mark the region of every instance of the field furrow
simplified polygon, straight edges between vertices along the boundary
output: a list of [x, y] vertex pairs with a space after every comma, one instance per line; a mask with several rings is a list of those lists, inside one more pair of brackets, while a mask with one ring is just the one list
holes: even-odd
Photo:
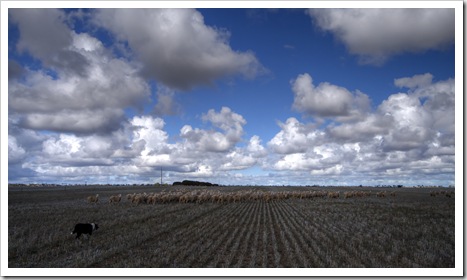
[[[121, 240], [124, 246], [115, 246], [111, 249], [109, 249], [110, 253], [103, 255], [90, 264], [91, 267], [107, 266], [112, 267], [126, 267], [126, 264], [122, 264], [115, 261], [115, 257], [127, 256], [128, 259], [136, 263], [139, 261], [132, 257], [135, 251], [145, 252], [144, 248], [155, 241], [166, 238], [172, 233], [184, 228], [194, 221], [205, 217], [222, 208], [220, 205], [210, 205], [209, 207], [205, 206], [201, 209], [195, 205], [187, 205], [188, 210], [185, 212], [177, 212], [178, 215], [161, 219], [160, 217], [154, 216], [145, 220], [143, 224], [139, 223], [132, 228], [134, 230], [140, 233], [136, 239], [134, 234], [129, 234], [125, 240]], [[128, 252], [127, 247], [132, 248], [132, 252]], [[143, 227], [144, 229], [137, 230], [138, 227]], [[148, 209], [150, 209], [151, 205], [147, 205]], [[165, 222], [158, 223], [162, 220]], [[152, 214], [157, 216], [157, 213]]]
[[313, 263], [320, 262], [315, 253], [310, 247], [310, 239], [313, 238], [309, 234], [306, 220], [300, 219], [301, 217], [295, 215], [296, 210], [294, 206], [298, 201], [293, 201], [291, 202], [285, 202], [281, 205], [277, 207], [279, 212], [283, 215], [282, 219], [284, 219], [285, 223], [291, 234], [291, 238], [296, 256], [301, 261], [297, 263], [297, 266], [302, 267], [312, 267], [317, 265]]
[[250, 213], [251, 219], [249, 224], [245, 224], [246, 229], [245, 234], [242, 239], [239, 243], [237, 249], [236, 259], [231, 261], [231, 267], [249, 267], [245, 264], [249, 262], [250, 254], [249, 250], [253, 250], [253, 245], [256, 239], [255, 235], [259, 233], [255, 230], [257, 226], [260, 221], [259, 213], [262, 207], [262, 202], [258, 202], [254, 203], [250, 203], [253, 205], [252, 209]]
[[255, 203], [244, 203], [244, 207], [245, 211], [240, 215], [236, 215], [235, 220], [229, 222], [235, 225], [236, 232], [230, 236], [229, 240], [227, 240], [219, 250], [223, 257], [217, 259], [218, 262], [214, 265], [217, 267], [231, 267], [234, 261], [234, 258], [237, 258], [240, 246], [247, 239], [248, 231], [248, 227], [255, 217], [255, 213], [254, 208], [256, 207]]
[[[320, 250], [321, 254], [325, 254], [324, 256], [320, 256], [322, 260], [326, 260], [329, 266], [339, 266], [338, 264], [339, 260], [334, 256], [339, 255], [345, 255], [347, 260], [351, 260], [355, 261], [349, 254], [344, 246], [344, 244], [339, 236], [343, 236], [336, 231], [338, 228], [339, 221], [335, 218], [333, 214], [328, 212], [325, 219], [317, 219], [318, 223], [310, 225], [318, 230], [314, 230], [314, 237], [319, 240], [320, 246], [324, 246], [324, 250]], [[290, 209], [292, 217], [293, 216], [297, 218], [290, 223], [294, 223], [297, 230], [292, 232], [297, 232], [299, 228], [299, 225], [308, 224], [309, 218], [310, 213], [305, 211], [299, 210], [295, 206], [288, 205]], [[333, 248], [339, 252], [337, 253], [329, 251], [329, 248]], [[357, 267], [362, 266], [357, 263]], [[318, 213], [321, 215], [324, 213]]]
[[[104, 250], [109, 254], [118, 253], [119, 249], [112, 243], [129, 243], [126, 239], [129, 232], [140, 230], [141, 225], [149, 222], [160, 223], [165, 220], [171, 220], [178, 216], [181, 211], [187, 211], [189, 206], [181, 206], [176, 205], [172, 210], [158, 209], [148, 209], [149, 211], [141, 211], [141, 208], [138, 209], [130, 207], [117, 209], [125, 213], [124, 217], [121, 212], [105, 204], [96, 214], [92, 210], [88, 220], [93, 221], [98, 221], [92, 216], [102, 215], [114, 217], [104, 224], [100, 223], [101, 228], [91, 237], [83, 236], [78, 240], [74, 240], [74, 236], [69, 235], [73, 228], [64, 228], [58, 231], [48, 231], [46, 227], [43, 231], [36, 231], [34, 236], [32, 232], [27, 233], [34, 238], [24, 237], [25, 242], [31, 242], [27, 249], [22, 251], [15, 251], [14, 248], [9, 252], [19, 257], [27, 255], [32, 255], [38, 258], [32, 260], [30, 266], [32, 267], [44, 261], [48, 263], [53, 267], [57, 263], [65, 263], [70, 266], [79, 266], [83, 263], [76, 263], [75, 259], [84, 259], [79, 255], [74, 252], [81, 252], [89, 261], [89, 256], [96, 256], [94, 248], [82, 249], [92, 245], [95, 239], [103, 235], [107, 236], [106, 240], [99, 249]], [[51, 219], [55, 216], [65, 215], [65, 213], [43, 213], [44, 220]], [[94, 205], [86, 205], [85, 209], [98, 210]], [[55, 252], [53, 254], [47, 253], [51, 251]], [[73, 217], [77, 214], [73, 212]], [[14, 261], [13, 256], [10, 260]], [[127, 234], [122, 234], [126, 231]], [[81, 221], [77, 219], [76, 222]]]
[[[237, 213], [225, 205], [218, 210], [210, 213], [202, 218], [192, 222], [183, 227], [170, 232], [167, 236], [147, 243], [147, 247], [140, 248], [139, 250], [148, 252], [149, 256], [141, 261], [137, 266], [142, 267], [182, 267], [199, 266], [200, 259], [204, 256], [204, 252], [207, 250], [206, 246], [211, 246], [212, 240], [224, 240], [222, 235], [226, 226], [226, 222], [231, 220]], [[219, 221], [215, 223], [212, 221]]]
[[275, 246], [276, 246], [279, 253], [281, 257], [280, 258], [279, 267], [291, 267], [294, 261], [290, 260], [291, 257], [289, 253], [289, 243], [284, 234], [285, 229], [278, 213], [278, 209], [274, 207], [270, 209], [270, 214], [272, 222], [275, 228], [274, 230], [275, 234], [275, 238], [277, 242]]
[[[239, 217], [243, 217], [248, 212], [248, 204], [242, 203], [237, 203], [224, 206], [227, 214], [217, 217], [211, 217], [217, 221], [221, 221], [218, 227], [214, 227], [210, 234], [204, 234], [198, 242], [202, 244], [201, 248], [199, 248], [199, 253], [197, 259], [189, 263], [188, 262], [188, 267], [216, 267], [221, 257], [223, 256], [224, 252], [222, 247], [230, 244], [229, 239], [231, 242], [240, 230], [235, 220]], [[212, 220], [210, 220], [206, 226], [212, 226]]]
[[260, 208], [259, 207], [257, 214], [256, 212], [257, 217], [256, 221], [252, 225], [251, 231], [253, 232], [253, 236], [249, 243], [245, 249], [245, 254], [248, 256], [246, 260], [244, 258], [243, 261], [238, 267], [260, 267], [260, 262], [262, 247], [263, 246], [261, 238], [262, 232], [264, 231], [263, 224], [264, 224], [261, 213], [263, 213], [266, 206], [264, 202], [260, 200], [259, 204]]
[[[199, 266], [206, 252], [213, 243], [218, 241], [223, 242], [226, 236], [230, 232], [223, 230], [227, 228], [227, 222], [237, 214], [224, 204], [218, 211], [211, 213], [203, 218], [191, 223], [184, 228], [173, 232], [167, 238], [154, 243], [151, 246], [157, 253], [165, 256], [165, 258], [171, 262], [153, 263], [152, 266], [156, 265], [164, 267], [195, 267]], [[178, 248], [178, 250], [171, 250], [171, 248]], [[165, 246], [161, 246], [162, 242]]]
[[277, 226], [278, 221], [274, 214], [273, 213], [273, 208], [268, 206], [267, 211], [267, 216], [269, 223], [268, 222], [269, 227], [268, 229], [270, 240], [270, 244], [268, 252], [270, 255], [272, 259], [270, 263], [269, 262], [269, 267], [281, 267], [281, 253], [279, 249], [278, 242], [279, 244], [279, 234]]
[[267, 229], [268, 229], [268, 224], [272, 221], [269, 221], [266, 213], [268, 208], [272, 207], [270, 203], [265, 203], [265, 207], [261, 213], [261, 221], [262, 219], [261, 227], [261, 231], [260, 229], [261, 235], [260, 241], [261, 246], [260, 247], [259, 256], [257, 260], [259, 261], [258, 266], [264, 268], [268, 267], [269, 260], [268, 259], [268, 253], [269, 249], [272, 244], [270, 244], [268, 239], [269, 233]]

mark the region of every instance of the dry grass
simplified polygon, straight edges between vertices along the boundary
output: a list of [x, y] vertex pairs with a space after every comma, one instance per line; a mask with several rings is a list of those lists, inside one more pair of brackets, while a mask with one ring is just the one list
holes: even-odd
[[[85, 187], [74, 189], [59, 189], [9, 190], [8, 267], [269, 267], [454, 267], [454, 198], [444, 195], [434, 196], [426, 189], [397, 189], [395, 195], [377, 196], [378, 191], [367, 188], [344, 189], [294, 188], [208, 188], [217, 192], [238, 197], [228, 202], [214, 202], [206, 200], [201, 203], [171, 203], [135, 204], [126, 199], [126, 194], [171, 192], [167, 189], [155, 188], [136, 189], [110, 188], [90, 189]], [[75, 240], [71, 234], [74, 224], [80, 222], [97, 222], [100, 228], [88, 239]], [[205, 199], [206, 188], [177, 189], [183, 193], [196, 193]], [[125, 198], [118, 204], [108, 204], [110, 196], [120, 194]], [[264, 199], [246, 199], [245, 193], [262, 192]], [[329, 190], [342, 193], [339, 197], [313, 194]], [[85, 198], [99, 193], [99, 203], [88, 203]], [[365, 195], [344, 195], [348, 191], [364, 191]]]

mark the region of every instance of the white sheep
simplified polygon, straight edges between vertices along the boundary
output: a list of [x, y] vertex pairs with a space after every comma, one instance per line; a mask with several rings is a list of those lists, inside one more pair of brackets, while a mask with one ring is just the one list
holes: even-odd
[[334, 192], [330, 191], [332, 192], [328, 192], [328, 198], [339, 198], [339, 192]]
[[109, 199], [109, 203], [119, 203], [121, 200], [121, 194], [117, 195], [112, 195]]
[[96, 196], [89, 196], [87, 197], [87, 201], [90, 203], [96, 203], [98, 202], [99, 194], [94, 195]]
[[386, 191], [381, 191], [377, 193], [377, 197], [385, 197], [386, 195]]

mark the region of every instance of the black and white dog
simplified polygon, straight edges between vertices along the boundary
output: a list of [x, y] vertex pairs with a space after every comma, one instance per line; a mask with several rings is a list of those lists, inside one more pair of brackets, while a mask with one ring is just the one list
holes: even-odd
[[76, 224], [72, 233], [70, 234], [74, 234], [77, 233], [76, 239], [78, 239], [81, 235], [82, 234], [87, 234], [92, 235], [92, 232], [98, 229], [99, 228], [97, 224], [95, 223], [90, 223], [82, 224], [84, 223], [80, 223]]

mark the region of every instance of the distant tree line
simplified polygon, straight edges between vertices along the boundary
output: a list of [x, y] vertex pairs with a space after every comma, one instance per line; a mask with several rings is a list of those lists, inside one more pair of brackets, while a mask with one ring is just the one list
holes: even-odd
[[208, 182], [204, 182], [188, 180], [185, 180], [181, 182], [175, 182], [174, 181], [173, 186], [220, 186], [217, 184], [213, 184]]

